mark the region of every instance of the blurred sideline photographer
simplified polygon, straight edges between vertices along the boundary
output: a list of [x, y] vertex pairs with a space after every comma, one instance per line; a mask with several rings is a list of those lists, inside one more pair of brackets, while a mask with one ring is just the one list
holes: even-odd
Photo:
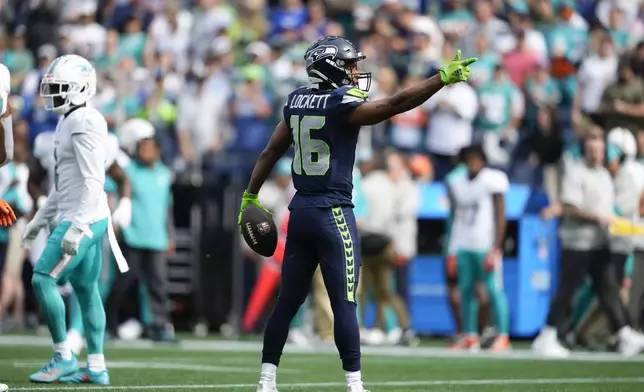
[[611, 261], [608, 227], [614, 220], [614, 210], [616, 199], [611, 174], [604, 166], [606, 151], [605, 139], [597, 134], [586, 138], [582, 149], [584, 157], [583, 161], [571, 162], [566, 166], [562, 188], [563, 217], [560, 225], [561, 255], [559, 285], [556, 295], [552, 302], [546, 324], [531, 346], [533, 351], [540, 355], [552, 357], [567, 357], [571, 353], [558, 341], [558, 334], [563, 331], [573, 297], [589, 272], [594, 285], [597, 289], [600, 301], [611, 322], [612, 330], [618, 332], [620, 352], [625, 355], [635, 355], [644, 348], [644, 336], [630, 328], [626, 310], [619, 296], [620, 284], [617, 280], [616, 267]]
[[[628, 129], [616, 128], [609, 132], [607, 139], [606, 166], [613, 179], [615, 192], [615, 202], [614, 211], [617, 216], [632, 222], [639, 220], [639, 210], [642, 200], [644, 185], [644, 167], [639, 163], [635, 161], [636, 150], [636, 142], [634, 136]], [[576, 302], [573, 312], [573, 322], [575, 326], [577, 342], [592, 348], [603, 348], [614, 343], [612, 331], [606, 312], [598, 306], [596, 299], [596, 291], [587, 279], [582, 288], [577, 294]], [[616, 280], [621, 286], [620, 296], [625, 304], [628, 303], [628, 273], [632, 268], [632, 253], [634, 249], [635, 237], [611, 235], [610, 240], [611, 262], [615, 271]]]

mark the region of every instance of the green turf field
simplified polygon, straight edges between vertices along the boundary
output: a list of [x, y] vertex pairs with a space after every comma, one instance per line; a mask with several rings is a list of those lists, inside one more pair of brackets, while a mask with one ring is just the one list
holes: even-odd
[[[628, 392], [644, 390], [644, 357], [637, 357], [626, 360], [611, 354], [581, 354], [565, 361], [548, 361], [535, 359], [523, 349], [504, 356], [484, 354], [474, 356], [451, 353], [441, 348], [426, 347], [417, 349], [385, 348], [366, 348], [363, 364], [363, 376], [366, 386], [373, 392], [458, 392], [462, 391], [517, 392], [551, 391], [556, 392]], [[106, 353], [112, 381], [110, 389], [128, 391], [254, 391], [258, 376], [261, 349], [258, 342], [187, 341], [176, 347], [156, 347], [146, 342], [123, 343], [108, 346]], [[337, 356], [331, 347], [324, 347], [321, 353], [311, 353], [307, 350], [289, 349], [282, 363], [278, 377], [280, 391], [334, 391], [345, 392], [344, 379]], [[78, 389], [86, 390], [92, 387], [67, 387], [59, 385], [35, 385], [26, 381], [29, 374], [43, 365], [50, 356], [46, 338], [31, 337], [1, 336], [0, 341], [0, 382], [9, 385], [11, 391], [34, 391]]]

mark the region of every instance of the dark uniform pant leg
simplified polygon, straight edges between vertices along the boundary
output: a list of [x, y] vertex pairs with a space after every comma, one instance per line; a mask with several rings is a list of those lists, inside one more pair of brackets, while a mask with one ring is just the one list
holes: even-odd
[[143, 250], [131, 248], [124, 246], [124, 252], [126, 256], [130, 270], [126, 273], [117, 275], [111, 292], [109, 295], [105, 305], [107, 317], [107, 328], [109, 332], [116, 335], [119, 322], [118, 315], [120, 307], [126, 300], [129, 289], [141, 278], [143, 269], [144, 259], [145, 259]]
[[632, 283], [629, 296], [629, 311], [631, 319], [633, 323], [633, 327], [637, 329], [642, 329], [644, 326], [643, 309], [644, 311], [644, 250], [635, 250], [635, 257], [631, 279]]
[[160, 329], [165, 327], [169, 320], [169, 316], [170, 306], [166, 288], [167, 274], [167, 261], [165, 256], [165, 252], [152, 250], [143, 250], [143, 279], [147, 284], [147, 288], [150, 300], [150, 308], [154, 317], [154, 326]]
[[309, 237], [309, 233], [317, 228], [320, 223], [315, 221], [316, 215], [311, 213], [312, 209], [298, 209], [292, 211], [289, 218], [288, 231], [283, 262], [281, 272], [281, 288], [276, 305], [268, 321], [264, 335], [262, 363], [269, 363], [278, 366], [287, 338], [291, 323], [302, 304], [306, 299], [310, 291], [312, 278], [318, 264], [315, 241]]
[[329, 209], [319, 209], [319, 220], [324, 223], [318, 236], [318, 258], [334, 315], [334, 338], [343, 363], [343, 370], [351, 372], [360, 370], [360, 341], [359, 330], [356, 313], [356, 295], [360, 265], [360, 246], [356, 223], [352, 208], [346, 207], [334, 207]]
[[592, 251], [582, 251], [562, 249], [559, 268], [559, 280], [556, 294], [551, 303], [550, 309], [547, 320], [547, 325], [556, 327], [559, 332], [563, 332], [565, 322], [567, 321], [568, 311], [574, 295], [585, 279], [590, 268], [592, 256]]

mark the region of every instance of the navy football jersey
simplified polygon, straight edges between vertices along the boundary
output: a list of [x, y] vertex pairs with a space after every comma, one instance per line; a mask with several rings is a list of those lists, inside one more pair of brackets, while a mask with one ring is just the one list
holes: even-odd
[[292, 134], [294, 146], [294, 159], [292, 165], [292, 175], [296, 193], [290, 204], [290, 209], [316, 207], [349, 206], [353, 207], [352, 200], [353, 183], [352, 179], [357, 141], [360, 127], [350, 125], [347, 120], [348, 115], [357, 107], [367, 101], [367, 93], [355, 87], [347, 86], [338, 89], [323, 91], [302, 87], [291, 93], [284, 108], [284, 119]]

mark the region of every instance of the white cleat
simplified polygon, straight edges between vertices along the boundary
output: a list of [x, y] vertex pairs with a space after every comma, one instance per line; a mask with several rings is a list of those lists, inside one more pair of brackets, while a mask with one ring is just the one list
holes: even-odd
[[82, 335], [77, 331], [72, 329], [67, 332], [67, 342], [72, 352], [77, 356], [81, 353], [85, 346], [85, 341]]
[[267, 383], [262, 382], [260, 381], [258, 386], [256, 392], [278, 392], [276, 385], [270, 385]]
[[347, 392], [371, 392], [363, 388], [362, 382], [360, 385], [347, 386]]
[[540, 356], [555, 358], [566, 358], [570, 356], [570, 351], [563, 346], [561, 344], [558, 339], [556, 330], [546, 327], [539, 334], [532, 344], [532, 352]]
[[630, 327], [624, 327], [619, 334], [619, 340], [618, 351], [624, 356], [633, 356], [638, 354], [644, 350], [644, 335], [634, 330]]

